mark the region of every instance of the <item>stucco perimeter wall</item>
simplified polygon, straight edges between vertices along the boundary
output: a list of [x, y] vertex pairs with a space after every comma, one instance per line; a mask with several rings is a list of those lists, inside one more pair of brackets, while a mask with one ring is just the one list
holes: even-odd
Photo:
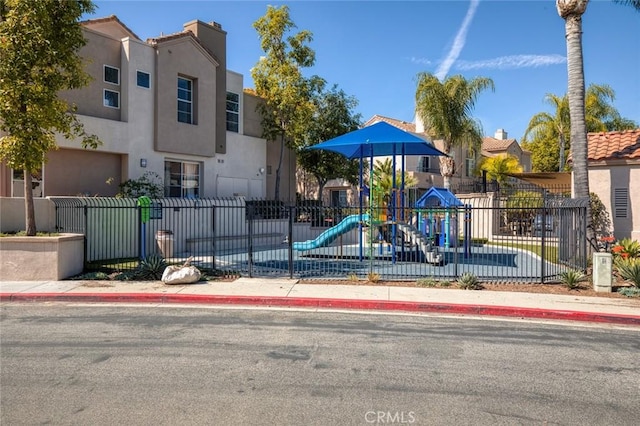
[[[494, 233], [494, 226], [499, 218], [493, 217], [499, 213], [494, 209], [496, 202], [494, 193], [486, 193], [482, 194], [457, 194], [456, 196], [465, 204], [471, 206], [471, 238], [484, 238], [491, 240]], [[458, 223], [459, 225], [459, 235], [463, 235], [464, 231], [464, 218], [463, 214]]]
[[[7, 233], [11, 233], [25, 230], [25, 202], [24, 198], [0, 197], [0, 232]], [[35, 217], [37, 230], [43, 232], [55, 232], [55, 205], [47, 198], [34, 198]]]
[[56, 237], [0, 237], [0, 281], [61, 280], [83, 272], [83, 234], [63, 234]]

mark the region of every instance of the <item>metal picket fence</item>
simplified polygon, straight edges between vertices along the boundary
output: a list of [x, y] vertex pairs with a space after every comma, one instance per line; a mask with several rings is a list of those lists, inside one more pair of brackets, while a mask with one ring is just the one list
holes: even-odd
[[162, 255], [169, 263], [181, 263], [191, 256], [195, 265], [229, 274], [257, 277], [283, 277], [313, 279], [336, 278], [340, 279], [376, 277], [385, 280], [413, 280], [424, 278], [439, 280], [455, 280], [465, 273], [471, 273], [485, 281], [544, 282], [557, 281], [561, 273], [568, 270], [586, 270], [587, 262], [585, 214], [588, 200], [550, 198], [530, 205], [522, 204], [515, 207], [499, 202], [494, 205], [468, 205], [451, 208], [399, 208], [395, 210], [359, 206], [329, 207], [314, 201], [291, 203], [264, 200], [224, 199], [156, 199], [146, 206], [134, 199], [54, 197], [57, 232], [83, 233], [85, 237], [84, 265], [87, 271], [121, 271], [136, 268], [140, 260], [151, 255]]

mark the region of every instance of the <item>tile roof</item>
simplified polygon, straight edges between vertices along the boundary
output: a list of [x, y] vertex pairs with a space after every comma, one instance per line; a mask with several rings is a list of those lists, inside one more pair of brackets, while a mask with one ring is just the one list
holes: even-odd
[[416, 128], [415, 123], [412, 123], [401, 120], [391, 118], [379, 115], [375, 115], [369, 119], [364, 125], [365, 127], [374, 124], [378, 122], [383, 121], [396, 127], [409, 132], [416, 133]]
[[490, 152], [493, 151], [503, 151], [508, 149], [513, 143], [517, 143], [516, 139], [508, 139], [502, 140], [491, 137], [483, 137], [482, 150]]
[[607, 132], [588, 133], [588, 160], [593, 161], [600, 160], [623, 159], [640, 159], [640, 128], [632, 130]]

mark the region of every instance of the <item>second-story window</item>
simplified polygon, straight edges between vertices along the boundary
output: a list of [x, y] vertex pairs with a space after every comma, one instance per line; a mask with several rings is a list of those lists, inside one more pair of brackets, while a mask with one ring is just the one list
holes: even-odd
[[227, 92], [226, 97], [226, 127], [227, 131], [235, 132], [239, 132], [239, 95], [231, 92]]
[[107, 65], [104, 65], [104, 82], [109, 83], [116, 85], [120, 85], [120, 71], [118, 68]]
[[419, 159], [417, 169], [418, 172], [428, 173], [431, 172], [430, 161], [430, 157], [428, 156], [421, 156]]
[[193, 104], [192, 100], [193, 98], [193, 81], [189, 79], [178, 77], [177, 86], [177, 117], [179, 122], [193, 124]]
[[150, 74], [146, 72], [138, 70], [136, 76], [137, 82], [137, 86], [139, 87], [146, 88], [150, 88]]

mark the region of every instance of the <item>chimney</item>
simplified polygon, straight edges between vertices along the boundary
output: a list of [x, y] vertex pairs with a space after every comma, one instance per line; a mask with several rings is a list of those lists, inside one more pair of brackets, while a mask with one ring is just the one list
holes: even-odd
[[507, 132], [503, 129], [498, 129], [495, 134], [495, 139], [502, 140], [506, 140], [507, 138]]

